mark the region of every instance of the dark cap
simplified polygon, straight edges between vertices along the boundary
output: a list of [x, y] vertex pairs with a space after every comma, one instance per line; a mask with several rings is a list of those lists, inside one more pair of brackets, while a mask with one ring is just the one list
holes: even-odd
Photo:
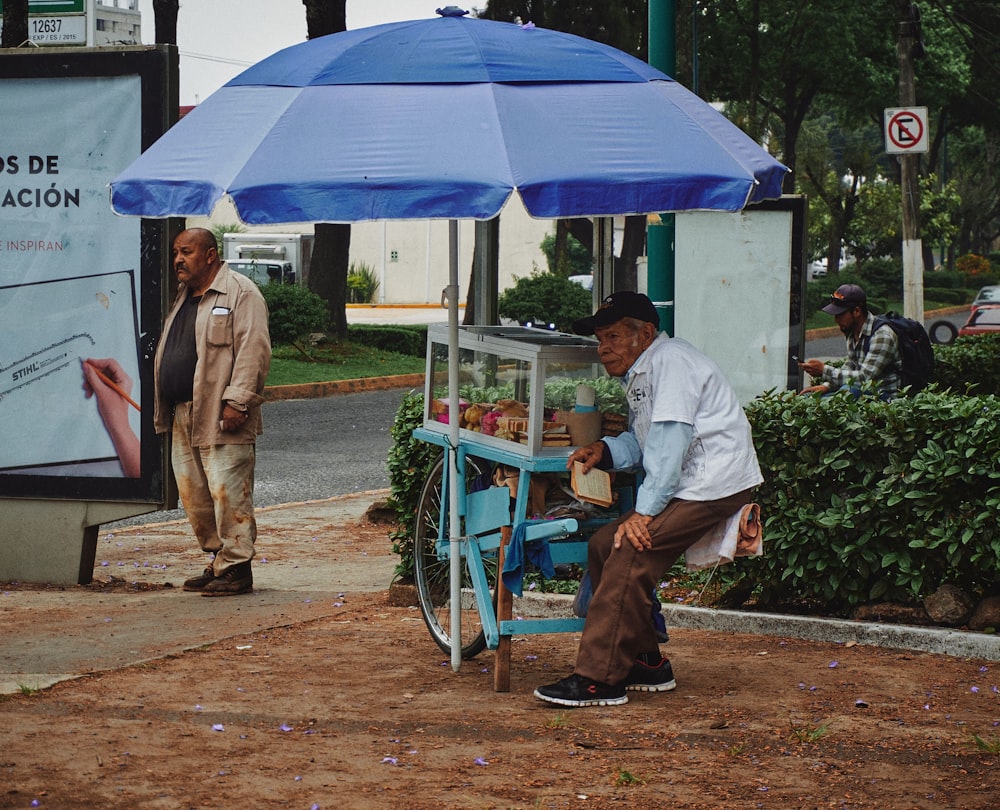
[[853, 309], [858, 306], [866, 307], [866, 293], [860, 286], [853, 284], [842, 284], [831, 295], [830, 302], [822, 308], [822, 311], [832, 315], [838, 315]]
[[659, 328], [659, 316], [652, 302], [646, 295], [630, 291], [620, 291], [608, 295], [603, 301], [594, 315], [574, 322], [573, 329], [577, 334], [586, 335], [593, 335], [596, 329], [613, 324], [625, 318], [632, 318], [648, 322]]

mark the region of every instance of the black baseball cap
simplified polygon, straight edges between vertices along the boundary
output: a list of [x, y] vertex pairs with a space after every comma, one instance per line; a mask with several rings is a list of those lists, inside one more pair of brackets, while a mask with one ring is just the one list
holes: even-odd
[[860, 306], [866, 306], [866, 293], [860, 286], [853, 284], [843, 284], [832, 293], [828, 304], [822, 308], [822, 311], [832, 315], [838, 315]]
[[593, 335], [596, 329], [613, 324], [624, 318], [633, 318], [651, 323], [659, 329], [659, 316], [652, 302], [646, 295], [630, 291], [620, 291], [608, 295], [603, 301], [594, 315], [574, 322], [573, 329], [577, 334], [586, 335]]

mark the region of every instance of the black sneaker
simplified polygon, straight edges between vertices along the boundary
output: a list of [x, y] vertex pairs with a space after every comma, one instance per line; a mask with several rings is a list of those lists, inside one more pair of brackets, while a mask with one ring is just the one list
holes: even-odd
[[632, 691], [655, 692], [671, 691], [677, 687], [669, 660], [662, 657], [658, 664], [650, 664], [640, 658], [636, 660], [623, 685], [626, 690]]
[[624, 684], [612, 686], [578, 675], [575, 673], [553, 684], [538, 687], [534, 692], [535, 697], [548, 702], [571, 707], [602, 706], [622, 705], [628, 702]]
[[253, 591], [253, 580], [251, 564], [248, 562], [230, 567], [220, 575], [215, 577], [211, 582], [204, 586], [201, 592], [202, 596], [228, 596], [249, 593]]
[[182, 588], [185, 591], [200, 592], [204, 590], [205, 586], [215, 579], [215, 575], [212, 566], [207, 566], [202, 574], [184, 581]]

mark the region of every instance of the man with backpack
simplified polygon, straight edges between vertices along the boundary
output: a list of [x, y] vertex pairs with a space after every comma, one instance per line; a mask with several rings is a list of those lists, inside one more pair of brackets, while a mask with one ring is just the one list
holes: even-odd
[[901, 383], [901, 361], [899, 339], [891, 323], [878, 318], [868, 310], [866, 293], [859, 285], [843, 284], [832, 293], [830, 301], [821, 310], [832, 315], [847, 341], [847, 355], [844, 363], [838, 367], [813, 358], [798, 365], [820, 383], [806, 387], [800, 393], [831, 393], [846, 387], [856, 393], [860, 393], [860, 385], [871, 382], [878, 382], [880, 399], [889, 400], [897, 397]]

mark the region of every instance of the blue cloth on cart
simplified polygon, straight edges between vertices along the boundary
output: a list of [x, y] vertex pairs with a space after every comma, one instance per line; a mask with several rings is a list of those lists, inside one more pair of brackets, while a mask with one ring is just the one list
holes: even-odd
[[547, 578], [551, 578], [556, 574], [548, 544], [548, 540], [544, 538], [530, 541], [525, 540], [528, 525], [545, 521], [526, 521], [518, 524], [513, 528], [501, 575], [503, 583], [512, 594], [520, 597], [522, 593], [522, 584], [526, 563], [530, 562]]

